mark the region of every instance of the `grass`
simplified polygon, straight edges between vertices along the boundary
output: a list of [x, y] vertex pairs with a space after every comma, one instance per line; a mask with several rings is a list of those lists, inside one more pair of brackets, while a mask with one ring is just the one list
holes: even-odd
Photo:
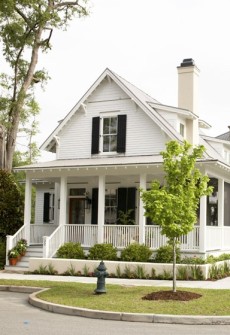
[[186, 302], [174, 301], [152, 301], [142, 300], [142, 297], [151, 292], [162, 290], [168, 290], [172, 288], [126, 286], [114, 285], [106, 285], [107, 290], [107, 294], [95, 295], [94, 290], [97, 284], [67, 283], [44, 281], [6, 280], [0, 280], [0, 285], [36, 286], [37, 287], [47, 287], [52, 288], [45, 292], [38, 294], [39, 298], [50, 302], [70, 306], [101, 310], [120, 312], [140, 313], [161, 314], [186, 315], [230, 315], [230, 309], [229, 290], [181, 289], [201, 294], [201, 298]]

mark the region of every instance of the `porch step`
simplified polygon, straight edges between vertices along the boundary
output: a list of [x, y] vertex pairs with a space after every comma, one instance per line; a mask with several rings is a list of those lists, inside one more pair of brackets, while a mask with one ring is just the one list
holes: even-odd
[[27, 250], [25, 256], [22, 257], [20, 261], [19, 260], [15, 266], [5, 266], [5, 270], [9, 271], [18, 272], [24, 272], [28, 270], [29, 266], [29, 259], [32, 258], [42, 258], [43, 254], [43, 249], [42, 245], [31, 245], [27, 247]]

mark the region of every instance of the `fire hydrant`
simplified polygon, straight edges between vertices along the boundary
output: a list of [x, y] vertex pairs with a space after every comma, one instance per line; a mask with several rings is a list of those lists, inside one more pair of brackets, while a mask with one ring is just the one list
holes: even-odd
[[97, 280], [97, 288], [93, 291], [97, 294], [99, 294], [106, 293], [105, 284], [105, 279], [108, 275], [107, 271], [106, 273], [106, 268], [103, 261], [102, 260], [97, 268], [97, 272], [96, 270], [95, 274], [98, 279]]

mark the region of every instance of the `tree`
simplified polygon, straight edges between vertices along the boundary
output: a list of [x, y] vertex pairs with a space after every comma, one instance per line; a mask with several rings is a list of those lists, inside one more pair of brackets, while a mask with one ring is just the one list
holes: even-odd
[[75, 16], [79, 17], [86, 16], [88, 13], [86, 6], [88, 0], [67, 1], [57, 0], [9, 0], [5, 1], [0, 1], [0, 39], [3, 45], [3, 53], [6, 62], [10, 69], [9, 74], [1, 73], [0, 78], [1, 95], [0, 102], [0, 124], [4, 125], [6, 129], [6, 160], [5, 169], [10, 171], [12, 168], [13, 155], [15, 148], [17, 134], [20, 124], [24, 125], [37, 108], [37, 104], [34, 95], [34, 88], [37, 83], [44, 85], [48, 79], [48, 75], [44, 69], [36, 69], [38, 61], [39, 51], [46, 52], [51, 48], [51, 40], [53, 29], [66, 29], [68, 24]]
[[23, 214], [24, 206], [23, 195], [12, 174], [4, 170], [0, 170], [0, 240], [5, 242], [6, 235], [14, 235], [17, 230], [23, 225]]
[[161, 226], [162, 230], [162, 234], [166, 235], [172, 244], [173, 248], [173, 292], [176, 292], [176, 249], [180, 236], [188, 234], [194, 227], [194, 225], [197, 221], [197, 210], [199, 206], [199, 201], [201, 196], [210, 194], [213, 188], [208, 185], [209, 178], [201, 174], [200, 170], [196, 167], [196, 163], [197, 159], [201, 158], [205, 149], [202, 145], [194, 148], [185, 141], [182, 145], [175, 141], [172, 141], [166, 144], [166, 151], [161, 153], [163, 160], [163, 167], [165, 174], [165, 180], [164, 185], [160, 185], [159, 181], [153, 181], [150, 190], [146, 191], [141, 190], [141, 196], [143, 200], [146, 213], [146, 216], [150, 217], [152, 221]]

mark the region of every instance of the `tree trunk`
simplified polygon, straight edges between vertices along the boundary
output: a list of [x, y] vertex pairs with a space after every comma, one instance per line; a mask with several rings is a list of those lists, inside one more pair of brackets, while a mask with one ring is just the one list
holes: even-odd
[[176, 241], [177, 241], [175, 237], [173, 239], [173, 292], [176, 293], [176, 243], [177, 245]]
[[5, 169], [5, 129], [0, 123], [0, 169]]
[[38, 61], [38, 53], [40, 45], [41, 37], [43, 29], [42, 24], [37, 31], [34, 44], [32, 51], [31, 58], [27, 73], [24, 81], [16, 99], [14, 108], [13, 108], [9, 122], [11, 124], [10, 128], [7, 133], [6, 150], [6, 168], [9, 172], [12, 170], [13, 158], [14, 150], [15, 152], [16, 141], [20, 120], [21, 111], [23, 107], [27, 91], [31, 84], [33, 79], [33, 75]]

